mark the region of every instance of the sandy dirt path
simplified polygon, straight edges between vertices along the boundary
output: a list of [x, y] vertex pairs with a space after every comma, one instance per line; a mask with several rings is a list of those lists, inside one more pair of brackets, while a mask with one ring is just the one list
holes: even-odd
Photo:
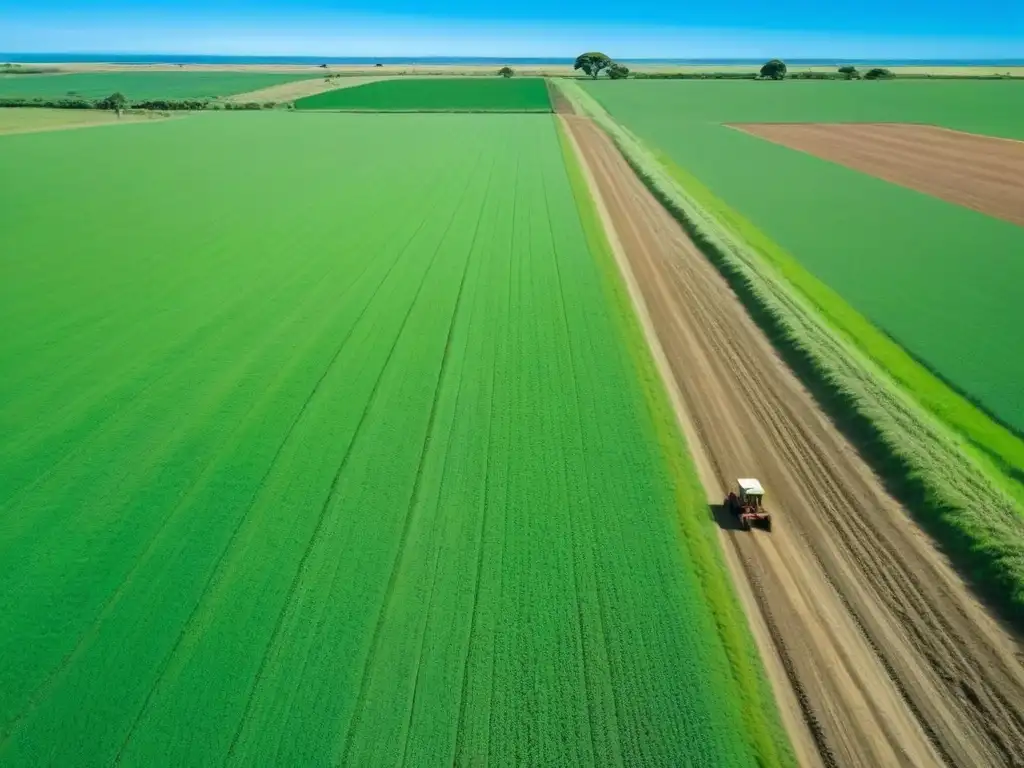
[[1019, 225], [1024, 226], [1024, 142], [970, 134], [933, 126], [900, 124], [802, 124], [769, 123], [765, 124], [735, 124], [731, 126], [759, 137], [877, 177]]
[[[799, 753], [814, 751], [822, 764], [841, 766], [1024, 766], [1024, 670], [1019, 643], [994, 623], [826, 417], [779, 358], [720, 275], [636, 177], [605, 134], [586, 118], [565, 117], [589, 170], [642, 302], [641, 315], [646, 315], [663, 353], [671, 388], [677, 388], [685, 425], [731, 565], [749, 586], [749, 597], [758, 614], [751, 618], [776, 689], [788, 686], [792, 693], [780, 697], [784, 719], [794, 700], [804, 727], [790, 727]], [[718, 505], [737, 476], [756, 476], [765, 484], [776, 525], [773, 533], [736, 531]]]
[[378, 80], [389, 79], [384, 77], [346, 77], [328, 82], [323, 78], [315, 78], [290, 82], [231, 96], [227, 100], [235, 103], [258, 102], [274, 102], [278, 103], [287, 102], [324, 92], [359, 86]]

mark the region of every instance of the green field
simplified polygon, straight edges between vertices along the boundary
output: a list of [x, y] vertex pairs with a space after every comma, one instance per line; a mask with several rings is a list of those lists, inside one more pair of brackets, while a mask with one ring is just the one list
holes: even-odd
[[889, 121], [934, 123], [966, 131], [1009, 137], [1024, 137], [1024, 83], [1001, 81], [790, 82], [636, 81], [584, 84], [618, 120], [689, 173], [923, 363], [1013, 428], [1024, 432], [1024, 357], [1007, 351], [1020, 347], [1019, 325], [1002, 308], [1018, 304], [1017, 287], [1024, 277], [1024, 230], [1020, 227], [771, 143], [721, 125], [726, 122], [791, 121]]
[[384, 80], [356, 87], [328, 91], [295, 101], [296, 109], [317, 110], [407, 111], [551, 112], [551, 106], [545, 82], [542, 78], [508, 78], [435, 78]]
[[[0, 563], [0, 765], [426, 765], [479, 763], [749, 766], [786, 763], [788, 755], [740, 608], [732, 594], [702, 493], [587, 203], [579, 207], [580, 173], [563, 162], [553, 118], [542, 115], [360, 115], [220, 114], [92, 130], [0, 137], [0, 305]], [[114, 156], [100, 183], [84, 158]]]
[[74, 96], [87, 99], [100, 99], [119, 91], [132, 100], [167, 99], [195, 99], [221, 97], [242, 93], [311, 77], [307, 75], [243, 72], [193, 72], [155, 71], [151, 72], [119, 72], [77, 73], [53, 75], [0, 75], [0, 98], [39, 98], [50, 99]]

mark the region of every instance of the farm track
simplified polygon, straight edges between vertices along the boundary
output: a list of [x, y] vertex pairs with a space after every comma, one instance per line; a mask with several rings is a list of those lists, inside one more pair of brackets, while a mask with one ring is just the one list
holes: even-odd
[[328, 91], [360, 86], [368, 83], [387, 78], [381, 77], [349, 77], [329, 82], [321, 78], [311, 78], [284, 83], [230, 96], [225, 100], [234, 103], [257, 102], [286, 102]]
[[[1024, 677], [1019, 644], [992, 621], [786, 368], [715, 269], [641, 183], [604, 133], [586, 118], [565, 117], [592, 175], [615, 235], [642, 296], [641, 316], [648, 312], [653, 332], [667, 358], [667, 384], [678, 388], [712, 512], [722, 528], [723, 543], [751, 589], [760, 614], [752, 622], [765, 628], [770, 645], [761, 652], [779, 656], [768, 668], [782, 671], [786, 679], [772, 681], [792, 688], [794, 704], [806, 727], [793, 732], [798, 753], [816, 752], [821, 764], [849, 766], [910, 765], [1022, 765], [1024, 760]], [[736, 476], [757, 475], [767, 486], [777, 525], [772, 534], [738, 532], [721, 512], [719, 501]]]
[[1024, 142], [981, 136], [930, 126], [906, 124], [828, 124], [744, 123], [731, 126], [758, 137], [877, 177], [1019, 225], [1024, 226]]

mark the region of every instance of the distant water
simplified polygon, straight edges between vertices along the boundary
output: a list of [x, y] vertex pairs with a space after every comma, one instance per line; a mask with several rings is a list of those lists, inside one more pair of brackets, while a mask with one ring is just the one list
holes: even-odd
[[[29, 63], [73, 63], [166, 64], [213, 64], [236, 65], [254, 64], [277, 65], [317, 65], [322, 64], [355, 65], [482, 65], [572, 65], [574, 58], [472, 57], [321, 57], [297, 56], [225, 56], [183, 55], [79, 53], [52, 53], [0, 53], [0, 62]], [[945, 59], [827, 59], [786, 59], [788, 64], [798, 66], [836, 66], [846, 64], [867, 64], [891, 66], [953, 66], [1006, 67], [1024, 66], [1024, 59], [973, 59], [967, 60]], [[681, 59], [622, 59], [626, 63], [643, 64], [706, 65], [730, 66], [763, 64], [763, 59]]]

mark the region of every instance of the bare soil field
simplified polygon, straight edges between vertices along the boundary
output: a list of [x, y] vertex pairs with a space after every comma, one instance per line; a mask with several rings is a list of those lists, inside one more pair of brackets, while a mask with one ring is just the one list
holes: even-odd
[[227, 100], [235, 103], [258, 102], [286, 102], [327, 91], [342, 89], [361, 85], [387, 78], [360, 77], [348, 77], [328, 82], [324, 79], [308, 79], [285, 83], [232, 96]]
[[[612, 241], [622, 249], [626, 280], [634, 285], [640, 318], [647, 318], [655, 358], [660, 357], [709, 498], [709, 513], [718, 521], [728, 560], [746, 586], [739, 591], [757, 609], [750, 619], [802, 764], [838, 766], [1024, 765], [1024, 667], [1020, 643], [993, 621], [783, 363], [723, 279], [676, 222], [639, 181], [607, 136], [585, 117], [566, 117], [607, 215]], [[765, 485], [775, 524], [773, 533], [738, 531], [719, 505], [726, 491], [738, 476], [757, 476]]]
[[965, 133], [935, 126], [902, 124], [849, 124], [750, 123], [731, 126], [756, 136], [945, 200], [1019, 225], [1024, 226], [1024, 142]]
[[81, 128], [166, 118], [156, 113], [125, 113], [119, 118], [112, 112], [100, 110], [84, 110], [29, 108], [0, 108], [0, 135]]

